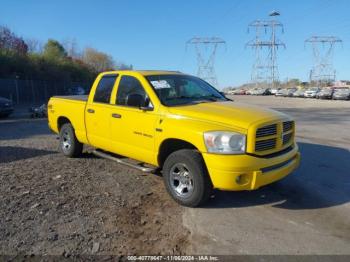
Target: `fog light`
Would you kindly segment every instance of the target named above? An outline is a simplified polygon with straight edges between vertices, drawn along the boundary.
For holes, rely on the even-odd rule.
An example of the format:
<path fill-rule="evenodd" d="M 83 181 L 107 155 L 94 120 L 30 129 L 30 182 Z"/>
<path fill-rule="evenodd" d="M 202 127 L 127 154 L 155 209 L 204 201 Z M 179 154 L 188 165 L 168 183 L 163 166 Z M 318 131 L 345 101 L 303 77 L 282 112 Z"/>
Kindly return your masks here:
<path fill-rule="evenodd" d="M 249 180 L 248 181 L 248 177 L 247 174 L 241 174 L 237 176 L 236 179 L 236 183 L 240 185 L 246 184 Z"/>

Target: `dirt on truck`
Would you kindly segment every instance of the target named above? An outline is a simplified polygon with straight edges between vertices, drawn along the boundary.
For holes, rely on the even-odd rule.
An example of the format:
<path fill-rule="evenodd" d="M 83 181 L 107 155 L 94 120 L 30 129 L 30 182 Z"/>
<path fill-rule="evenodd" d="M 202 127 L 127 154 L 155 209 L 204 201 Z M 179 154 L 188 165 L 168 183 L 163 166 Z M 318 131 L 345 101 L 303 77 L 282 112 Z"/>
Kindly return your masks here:
<path fill-rule="evenodd" d="M 281 179 L 291 173 L 299 164 L 300 156 L 295 139 L 295 122 L 287 115 L 271 110 L 238 103 L 227 98 L 206 82 L 196 77 L 172 71 L 114 71 L 100 74 L 95 81 L 88 96 L 52 97 L 48 104 L 48 113 L 49 127 L 60 136 L 60 150 L 66 157 L 79 157 L 85 144 L 93 148 L 92 152 L 97 155 L 137 169 L 147 173 L 161 171 L 166 189 L 173 199 L 182 205 L 194 207 L 205 203 L 214 189 L 238 191 L 243 190 L 253 190 Z"/>

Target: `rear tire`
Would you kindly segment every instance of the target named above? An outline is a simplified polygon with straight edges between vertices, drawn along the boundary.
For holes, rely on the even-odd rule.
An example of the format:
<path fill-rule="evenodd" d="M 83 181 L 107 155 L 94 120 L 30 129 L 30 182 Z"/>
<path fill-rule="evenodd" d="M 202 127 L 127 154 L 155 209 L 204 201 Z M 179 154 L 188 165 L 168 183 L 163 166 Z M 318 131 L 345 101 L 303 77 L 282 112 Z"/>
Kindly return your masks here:
<path fill-rule="evenodd" d="M 72 158 L 80 156 L 82 153 L 83 148 L 83 144 L 78 141 L 75 135 L 75 132 L 73 127 L 70 123 L 66 123 L 61 127 L 59 135 L 59 139 L 60 151 L 67 157 Z"/>
<path fill-rule="evenodd" d="M 202 157 L 200 153 L 194 150 L 184 149 L 170 154 L 166 160 L 163 167 L 163 179 L 168 192 L 176 202 L 184 206 L 191 207 L 196 207 L 205 203 L 211 195 L 212 189 L 212 184 Z"/>

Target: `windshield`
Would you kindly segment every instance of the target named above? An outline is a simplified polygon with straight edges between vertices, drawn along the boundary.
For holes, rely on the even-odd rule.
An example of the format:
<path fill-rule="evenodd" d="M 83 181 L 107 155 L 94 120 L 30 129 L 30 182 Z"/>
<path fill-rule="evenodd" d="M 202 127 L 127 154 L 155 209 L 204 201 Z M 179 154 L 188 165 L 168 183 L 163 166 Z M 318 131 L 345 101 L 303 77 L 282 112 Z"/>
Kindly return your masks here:
<path fill-rule="evenodd" d="M 185 75 L 152 75 L 150 76 L 146 76 L 146 78 L 153 87 L 162 103 L 167 106 L 172 106 L 190 104 L 205 102 L 225 101 L 229 100 L 213 87 L 206 82 L 196 77 Z"/>

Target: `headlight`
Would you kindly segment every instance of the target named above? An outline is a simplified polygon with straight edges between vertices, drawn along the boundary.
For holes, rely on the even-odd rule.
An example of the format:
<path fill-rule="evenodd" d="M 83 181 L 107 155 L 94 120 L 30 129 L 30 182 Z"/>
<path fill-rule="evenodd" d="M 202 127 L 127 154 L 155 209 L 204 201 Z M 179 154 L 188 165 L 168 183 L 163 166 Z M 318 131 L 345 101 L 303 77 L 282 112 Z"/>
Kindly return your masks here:
<path fill-rule="evenodd" d="M 233 132 L 219 131 L 213 131 L 211 132 L 205 132 L 204 135 L 204 139 L 207 149 L 207 151 L 211 153 L 226 154 L 241 154 L 245 152 L 246 140 L 246 136 L 242 134 Z"/>

